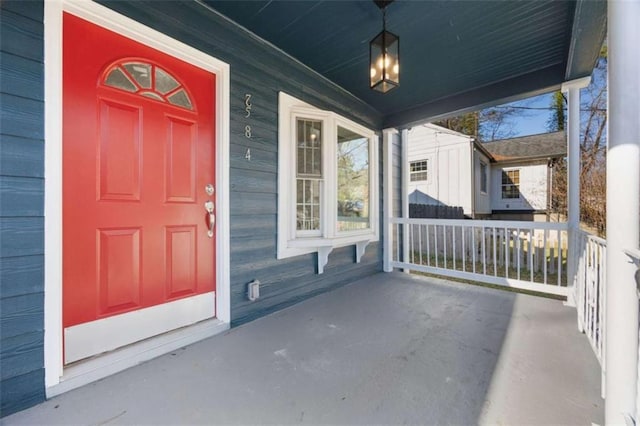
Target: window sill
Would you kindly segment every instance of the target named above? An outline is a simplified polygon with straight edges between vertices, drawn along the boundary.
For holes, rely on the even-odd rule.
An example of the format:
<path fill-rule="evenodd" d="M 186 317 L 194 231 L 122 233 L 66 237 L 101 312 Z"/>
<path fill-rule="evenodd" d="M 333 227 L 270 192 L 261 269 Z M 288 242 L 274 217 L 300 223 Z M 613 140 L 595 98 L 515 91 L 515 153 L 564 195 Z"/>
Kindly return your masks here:
<path fill-rule="evenodd" d="M 378 239 L 374 232 L 369 231 L 365 234 L 361 233 L 330 238 L 323 238 L 319 237 L 313 238 L 300 238 L 287 241 L 286 247 L 278 248 L 277 258 L 282 259 L 312 253 L 317 253 L 317 273 L 322 274 L 327 263 L 329 254 L 336 248 L 352 245 L 356 245 L 356 263 L 360 263 L 362 257 L 368 244 L 373 241 L 377 241 Z"/>

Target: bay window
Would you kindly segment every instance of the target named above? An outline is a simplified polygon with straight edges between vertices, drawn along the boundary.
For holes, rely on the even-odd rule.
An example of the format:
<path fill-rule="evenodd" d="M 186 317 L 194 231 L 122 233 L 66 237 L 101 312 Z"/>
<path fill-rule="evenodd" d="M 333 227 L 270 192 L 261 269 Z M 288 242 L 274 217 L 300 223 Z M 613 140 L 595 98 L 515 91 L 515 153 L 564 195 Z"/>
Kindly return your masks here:
<path fill-rule="evenodd" d="M 356 262 L 360 260 L 368 243 L 378 240 L 378 151 L 378 138 L 373 131 L 330 111 L 321 110 L 281 92 L 279 96 L 278 191 L 278 258 L 285 258 L 314 252 L 318 253 L 318 273 L 322 273 L 330 252 L 336 247 L 354 245 L 356 250 Z"/>

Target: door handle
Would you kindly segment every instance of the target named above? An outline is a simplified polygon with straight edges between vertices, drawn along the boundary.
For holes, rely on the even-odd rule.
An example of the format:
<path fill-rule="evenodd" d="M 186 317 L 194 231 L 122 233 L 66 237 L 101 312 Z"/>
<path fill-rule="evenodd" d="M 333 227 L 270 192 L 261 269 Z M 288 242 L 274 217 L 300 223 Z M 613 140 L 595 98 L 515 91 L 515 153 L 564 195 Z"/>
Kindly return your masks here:
<path fill-rule="evenodd" d="M 205 210 L 207 211 L 208 231 L 207 233 L 210 238 L 212 238 L 214 234 L 215 221 L 214 206 L 214 202 L 209 200 L 204 203 Z"/>

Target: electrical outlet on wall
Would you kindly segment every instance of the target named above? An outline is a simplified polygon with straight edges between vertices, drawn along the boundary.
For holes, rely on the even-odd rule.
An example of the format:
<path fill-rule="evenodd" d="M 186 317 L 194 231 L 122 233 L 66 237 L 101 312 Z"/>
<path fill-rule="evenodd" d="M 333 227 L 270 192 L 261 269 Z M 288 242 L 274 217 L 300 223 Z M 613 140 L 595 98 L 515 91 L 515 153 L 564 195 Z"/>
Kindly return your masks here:
<path fill-rule="evenodd" d="M 260 293 L 259 287 L 260 289 L 260 281 L 258 280 L 254 280 L 247 284 L 247 296 L 250 301 L 254 301 L 258 299 L 260 296 L 259 291 Z"/>

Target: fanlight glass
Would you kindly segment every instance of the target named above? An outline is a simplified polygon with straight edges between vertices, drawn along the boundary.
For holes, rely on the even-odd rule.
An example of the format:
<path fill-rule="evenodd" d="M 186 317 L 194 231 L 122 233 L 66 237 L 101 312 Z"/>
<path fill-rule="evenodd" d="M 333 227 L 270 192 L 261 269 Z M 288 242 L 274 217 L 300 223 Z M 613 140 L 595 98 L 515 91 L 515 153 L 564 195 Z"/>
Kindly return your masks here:
<path fill-rule="evenodd" d="M 174 77 L 165 70 L 155 65 L 141 62 L 121 62 L 112 66 L 106 75 L 103 82 L 104 85 L 132 93 L 151 99 L 162 102 L 166 102 L 173 105 L 190 110 L 194 110 L 193 105 L 185 89 Z"/>

